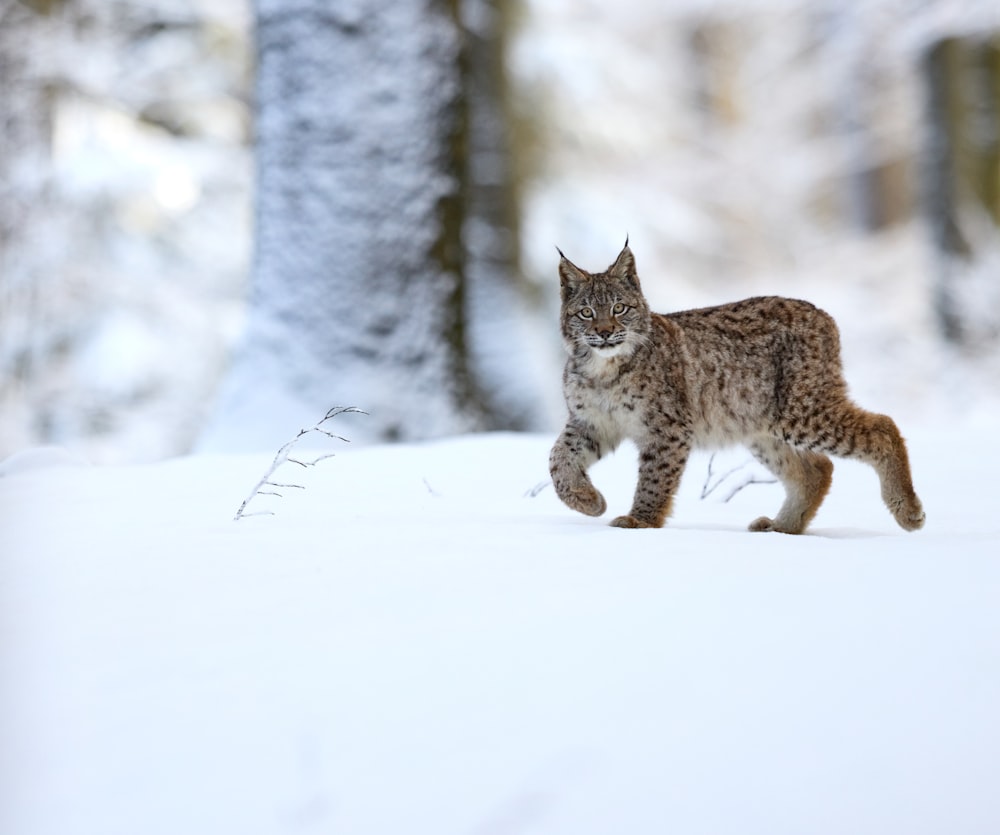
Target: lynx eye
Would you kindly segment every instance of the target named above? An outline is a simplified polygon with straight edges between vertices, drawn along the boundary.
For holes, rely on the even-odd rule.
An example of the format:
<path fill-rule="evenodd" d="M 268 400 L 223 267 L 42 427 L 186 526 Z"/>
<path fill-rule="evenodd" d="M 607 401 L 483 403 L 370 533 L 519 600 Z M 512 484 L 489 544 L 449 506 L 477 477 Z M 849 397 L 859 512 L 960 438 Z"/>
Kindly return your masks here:
<path fill-rule="evenodd" d="M 589 320 L 594 318 L 594 312 L 590 307 L 585 307 L 577 314 L 580 318 L 585 320 Z"/>
<path fill-rule="evenodd" d="M 623 314 L 627 310 L 627 306 L 623 303 L 619 302 L 614 304 L 611 311 L 613 315 L 617 316 Z"/>

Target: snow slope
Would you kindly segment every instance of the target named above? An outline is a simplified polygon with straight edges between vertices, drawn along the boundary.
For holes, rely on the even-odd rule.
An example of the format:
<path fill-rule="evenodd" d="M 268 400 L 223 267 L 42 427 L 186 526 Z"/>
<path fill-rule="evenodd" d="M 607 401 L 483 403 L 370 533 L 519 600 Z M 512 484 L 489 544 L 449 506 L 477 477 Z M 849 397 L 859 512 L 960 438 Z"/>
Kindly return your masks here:
<path fill-rule="evenodd" d="M 16 834 L 336 833 L 394 835 L 652 833 L 831 833 L 994 833 L 1000 830 L 1000 521 L 991 489 L 1000 461 L 991 431 L 913 433 L 911 447 L 916 483 L 929 515 L 925 531 L 905 535 L 882 508 L 872 471 L 838 461 L 833 490 L 807 537 L 746 533 L 744 524 L 781 503 L 777 485 L 751 485 L 724 503 L 720 497 L 749 472 L 740 470 L 702 501 L 708 458 L 693 459 L 667 530 L 622 531 L 564 509 L 550 488 L 528 495 L 545 477 L 549 437 L 505 435 L 471 437 L 421 446 L 347 450 L 307 471 L 278 473 L 307 486 L 280 499 L 259 497 L 250 505 L 276 513 L 234 522 L 231 517 L 272 456 L 200 457 L 132 468 L 86 468 L 48 450 L 0 467 L 0 832 Z M 626 449 L 594 470 L 612 514 L 627 510 L 634 477 L 634 453 Z"/>

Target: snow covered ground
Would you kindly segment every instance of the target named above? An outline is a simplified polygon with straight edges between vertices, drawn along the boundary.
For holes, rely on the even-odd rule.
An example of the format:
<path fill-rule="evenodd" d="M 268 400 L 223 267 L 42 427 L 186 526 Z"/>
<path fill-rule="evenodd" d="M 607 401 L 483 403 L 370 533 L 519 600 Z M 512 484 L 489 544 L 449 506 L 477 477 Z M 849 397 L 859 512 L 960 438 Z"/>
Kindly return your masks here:
<path fill-rule="evenodd" d="M 993 833 L 1000 831 L 1000 518 L 992 489 L 1000 467 L 993 429 L 909 432 L 915 479 L 929 516 L 925 530 L 905 535 L 881 506 L 874 472 L 838 461 L 833 490 L 808 536 L 749 534 L 744 524 L 781 503 L 779 486 L 754 484 L 721 501 L 748 471 L 740 469 L 703 500 L 708 458 L 692 459 L 670 525 L 659 531 L 622 531 L 566 510 L 544 483 L 549 437 L 493 434 L 418 446 L 348 449 L 306 471 L 288 464 L 278 475 L 306 486 L 250 505 L 276 514 L 232 521 L 233 514 L 272 456 L 203 456 L 129 468 L 75 466 L 57 451 L 26 453 L 0 467 L 0 831 L 14 835 L 288 833 L 447 835 L 634 833 L 708 834 Z M 612 514 L 627 510 L 634 481 L 635 454 L 626 449 L 594 470 Z M 744 459 L 734 452 L 716 473 Z"/>

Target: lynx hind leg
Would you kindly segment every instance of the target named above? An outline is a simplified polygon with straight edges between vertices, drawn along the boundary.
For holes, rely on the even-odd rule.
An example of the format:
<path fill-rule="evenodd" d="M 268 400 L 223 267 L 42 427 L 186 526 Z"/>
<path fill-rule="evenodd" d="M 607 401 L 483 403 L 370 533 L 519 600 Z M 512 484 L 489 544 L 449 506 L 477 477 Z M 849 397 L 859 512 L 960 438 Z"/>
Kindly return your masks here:
<path fill-rule="evenodd" d="M 798 535 L 803 532 L 815 515 L 829 489 L 832 479 L 833 465 L 830 459 L 820 453 L 797 449 L 776 438 L 759 438 L 750 445 L 750 449 L 756 458 L 777 476 L 785 488 L 786 498 L 775 518 L 761 517 L 750 524 L 750 531 L 772 531 Z"/>
<path fill-rule="evenodd" d="M 850 403 L 842 411 L 833 425 L 833 439 L 819 445 L 823 450 L 832 454 L 860 460 L 871 465 L 878 473 L 883 501 L 899 525 L 909 531 L 920 529 L 925 523 L 925 514 L 920 500 L 914 491 L 906 444 L 894 421 L 889 416 L 868 412 Z"/>

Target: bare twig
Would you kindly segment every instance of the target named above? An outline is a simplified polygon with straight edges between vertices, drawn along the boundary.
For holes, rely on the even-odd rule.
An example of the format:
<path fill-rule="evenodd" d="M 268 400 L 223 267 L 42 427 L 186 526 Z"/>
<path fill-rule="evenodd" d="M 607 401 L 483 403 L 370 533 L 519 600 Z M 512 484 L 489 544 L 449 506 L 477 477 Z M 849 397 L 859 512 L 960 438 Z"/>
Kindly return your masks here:
<path fill-rule="evenodd" d="M 552 483 L 549 479 L 538 483 L 532 488 L 527 491 L 524 495 L 527 498 L 535 498 Z"/>
<path fill-rule="evenodd" d="M 355 407 L 332 407 L 319 422 L 312 427 L 300 430 L 295 437 L 279 448 L 270 466 L 241 504 L 234 518 L 236 521 L 247 516 L 264 515 L 274 515 L 269 511 L 246 512 L 247 505 L 257 496 L 272 496 L 283 498 L 283 494 L 277 491 L 281 489 L 306 489 L 302 484 L 274 482 L 272 477 L 276 470 L 286 462 L 294 463 L 304 468 L 313 467 L 321 461 L 333 457 L 334 453 L 324 454 L 309 462 L 290 457 L 291 450 L 303 437 L 311 433 L 318 433 L 332 439 L 349 442 L 347 439 L 324 428 L 324 424 L 338 416 L 347 413 L 368 414 L 362 410 Z"/>
<path fill-rule="evenodd" d="M 715 472 L 715 452 L 709 457 L 705 481 L 702 487 L 700 498 L 704 500 L 716 490 L 724 480 L 737 471 L 745 467 L 748 462 L 744 462 L 736 467 L 730 469 L 721 475 Z"/>
<path fill-rule="evenodd" d="M 772 484 L 777 483 L 777 478 L 760 478 L 751 473 L 746 476 L 738 483 L 730 489 L 723 499 L 723 503 L 728 503 L 735 495 L 748 486 L 758 484 Z"/>
<path fill-rule="evenodd" d="M 702 489 L 700 498 L 704 500 L 734 475 L 752 463 L 752 458 L 721 473 L 717 473 L 714 468 L 715 456 L 713 452 L 708 463 L 708 469 Z M 773 484 L 778 480 L 774 478 L 760 478 L 755 474 L 751 472 L 745 474 L 736 485 L 730 488 L 723 499 L 723 503 L 727 503 L 738 493 L 747 486 L 754 484 Z"/>

